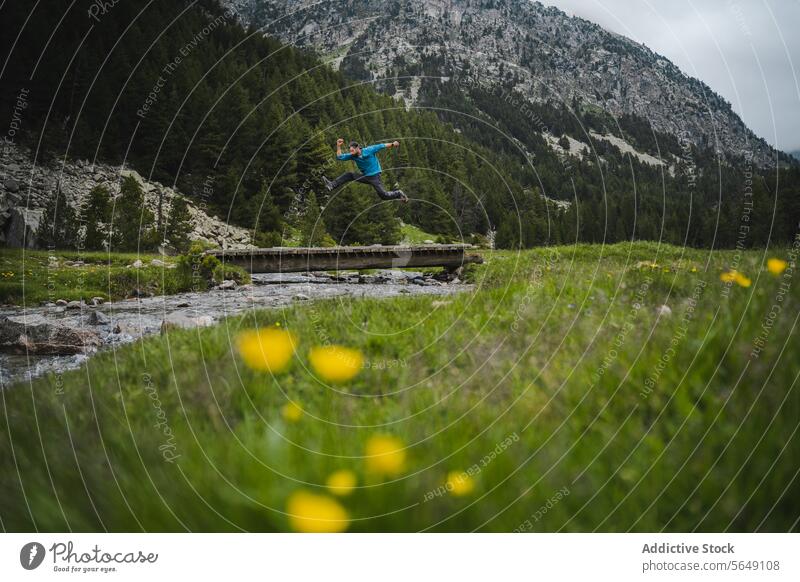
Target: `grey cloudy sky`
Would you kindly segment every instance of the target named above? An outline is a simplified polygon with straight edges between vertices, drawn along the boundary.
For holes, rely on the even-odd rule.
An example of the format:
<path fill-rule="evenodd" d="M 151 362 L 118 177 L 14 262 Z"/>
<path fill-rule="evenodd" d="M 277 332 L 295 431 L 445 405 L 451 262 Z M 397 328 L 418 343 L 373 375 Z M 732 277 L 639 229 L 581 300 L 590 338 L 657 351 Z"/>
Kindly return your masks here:
<path fill-rule="evenodd" d="M 784 151 L 800 150 L 800 24 L 800 0 L 540 0 L 544 5 L 555 5 L 569 14 L 582 17 L 643 44 L 672 61 L 686 73 L 700 79 L 729 101 L 748 126 L 767 141 Z"/>

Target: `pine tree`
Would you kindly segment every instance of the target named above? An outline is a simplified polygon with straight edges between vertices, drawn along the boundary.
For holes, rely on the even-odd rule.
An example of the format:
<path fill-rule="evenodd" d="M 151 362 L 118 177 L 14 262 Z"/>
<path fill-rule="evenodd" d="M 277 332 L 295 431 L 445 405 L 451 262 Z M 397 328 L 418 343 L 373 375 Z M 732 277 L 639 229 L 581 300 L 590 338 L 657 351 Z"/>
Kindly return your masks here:
<path fill-rule="evenodd" d="M 67 202 L 63 194 L 59 190 L 56 195 L 48 202 L 35 235 L 35 239 L 40 247 L 56 249 L 70 249 L 76 247 L 78 239 L 78 224 L 74 210 Z"/>
<path fill-rule="evenodd" d="M 331 235 L 338 244 L 397 244 L 401 237 L 399 222 L 394 213 L 395 202 L 379 200 L 371 188 L 361 184 L 351 184 L 337 191 L 326 207 L 326 222 Z"/>
<path fill-rule="evenodd" d="M 308 142 L 297 153 L 296 173 L 299 186 L 298 190 L 305 195 L 310 189 L 319 192 L 325 192 L 325 187 L 321 177 L 331 168 L 332 151 L 330 146 L 325 142 L 323 132 L 315 130 Z"/>
<path fill-rule="evenodd" d="M 320 246 L 324 247 L 335 246 L 335 242 L 326 229 L 324 218 L 317 200 L 315 192 L 311 191 L 306 196 L 306 207 L 300 217 L 299 224 L 302 245 L 313 247 Z"/>
<path fill-rule="evenodd" d="M 254 218 L 253 227 L 258 234 L 265 233 L 273 233 L 280 236 L 284 227 L 284 222 L 280 210 L 275 203 L 267 181 L 264 180 L 259 191 L 256 196 L 252 197 L 253 205 L 253 214 Z"/>
<path fill-rule="evenodd" d="M 192 220 L 187 201 L 181 196 L 174 196 L 171 202 L 171 206 L 167 221 L 165 233 L 165 237 L 168 242 L 180 252 L 188 250 L 190 243 L 190 235 L 193 229 Z"/>
<path fill-rule="evenodd" d="M 158 234 L 154 227 L 155 219 L 153 213 L 144 205 L 144 196 L 141 186 L 133 176 L 128 176 L 123 179 L 120 194 L 115 203 L 112 216 L 112 250 L 119 251 L 150 250 L 157 246 Z"/>
<path fill-rule="evenodd" d="M 84 239 L 84 245 L 87 250 L 102 250 L 107 248 L 109 242 L 108 237 L 110 218 L 110 195 L 107 189 L 103 186 L 97 186 L 90 191 L 86 208 L 85 219 L 86 228 Z"/>

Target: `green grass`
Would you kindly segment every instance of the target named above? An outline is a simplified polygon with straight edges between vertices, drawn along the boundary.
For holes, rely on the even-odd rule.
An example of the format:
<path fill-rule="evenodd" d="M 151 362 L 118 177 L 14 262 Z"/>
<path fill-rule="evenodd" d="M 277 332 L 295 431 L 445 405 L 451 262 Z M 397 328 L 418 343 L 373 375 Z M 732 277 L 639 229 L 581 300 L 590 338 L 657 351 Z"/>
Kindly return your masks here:
<path fill-rule="evenodd" d="M 102 297 L 107 300 L 127 297 L 136 289 L 159 294 L 171 294 L 183 290 L 176 276 L 175 270 L 150 265 L 151 260 L 158 259 L 167 263 L 173 263 L 176 258 L 150 254 L 62 251 L 43 251 L 12 249 L 0 249 L 0 304 L 36 306 L 42 301 L 69 300 L 89 300 L 93 297 Z M 64 261 L 83 261 L 87 265 L 79 267 L 65 267 Z M 143 262 L 144 267 L 140 269 L 126 268 L 138 259 Z M 48 256 L 56 256 L 59 266 L 51 267 L 48 260 Z"/>
<path fill-rule="evenodd" d="M 323 493 L 325 477 L 343 467 L 359 475 L 359 489 L 340 500 L 352 517 L 348 531 L 593 531 L 780 531 L 797 530 L 800 511 L 797 364 L 800 342 L 794 326 L 800 310 L 800 294 L 795 283 L 784 297 L 758 357 L 751 352 L 783 282 L 760 265 L 765 256 L 786 257 L 786 251 L 745 252 L 738 267 L 753 280 L 749 288 L 734 286 L 727 296 L 718 274 L 737 261 L 733 252 L 692 251 L 648 243 L 607 247 L 584 245 L 522 252 L 486 252 L 487 262 L 470 273 L 476 291 L 447 299 L 416 296 L 387 300 L 338 300 L 249 313 L 206 329 L 175 331 L 90 359 L 84 369 L 4 389 L 0 419 L 0 517 L 5 530 L 287 530 L 286 499 L 299 488 Z M 230 345 L 239 330 L 278 323 L 299 337 L 299 356 L 286 374 L 273 378 L 246 368 Z M 361 350 L 369 363 L 354 380 L 340 387 L 328 387 L 306 370 L 308 348 L 327 339 Z M 408 470 L 396 479 L 380 481 L 364 473 L 365 440 L 377 433 L 393 434 L 408 444 Z M 474 468 L 475 492 L 464 497 L 431 496 L 450 471 Z M 288 397 L 300 403 L 307 413 L 294 425 L 283 420 L 280 411 Z M 657 308 L 669 304 L 673 314 L 658 318 Z M 166 462 L 159 447 L 180 456 Z"/>
<path fill-rule="evenodd" d="M 414 225 L 403 223 L 401 226 L 401 244 L 421 244 L 426 240 L 436 241 L 437 235 L 426 232 Z"/>

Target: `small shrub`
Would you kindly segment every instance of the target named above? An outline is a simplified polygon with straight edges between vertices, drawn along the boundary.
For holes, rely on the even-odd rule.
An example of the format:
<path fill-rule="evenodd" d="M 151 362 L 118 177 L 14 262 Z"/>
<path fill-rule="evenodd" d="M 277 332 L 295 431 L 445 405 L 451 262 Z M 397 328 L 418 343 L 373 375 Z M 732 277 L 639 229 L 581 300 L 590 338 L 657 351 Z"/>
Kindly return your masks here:
<path fill-rule="evenodd" d="M 489 248 L 491 246 L 487 237 L 483 235 L 475 233 L 471 236 L 469 240 L 470 244 L 474 245 L 480 248 Z"/>
<path fill-rule="evenodd" d="M 226 263 L 221 263 L 217 261 L 219 264 L 213 269 L 213 279 L 216 283 L 220 283 L 225 280 L 232 280 L 239 284 L 246 284 L 251 282 L 250 274 L 244 269 L 238 266 Z"/>
<path fill-rule="evenodd" d="M 188 253 L 179 257 L 177 263 L 176 275 L 178 287 L 185 290 L 194 290 L 199 291 L 207 289 L 213 283 L 215 269 L 222 264 L 216 257 L 203 253 L 214 246 L 198 241 L 192 241 Z"/>
<path fill-rule="evenodd" d="M 282 237 L 281 233 L 273 231 L 268 232 L 258 231 L 254 239 L 254 243 L 257 247 L 264 248 L 276 247 L 282 245 Z"/>

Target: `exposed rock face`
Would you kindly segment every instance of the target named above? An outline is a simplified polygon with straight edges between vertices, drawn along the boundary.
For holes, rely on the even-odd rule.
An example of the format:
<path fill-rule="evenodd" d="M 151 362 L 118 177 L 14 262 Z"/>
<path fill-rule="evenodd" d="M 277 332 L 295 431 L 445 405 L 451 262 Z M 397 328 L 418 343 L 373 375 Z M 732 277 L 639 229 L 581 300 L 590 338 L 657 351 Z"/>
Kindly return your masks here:
<path fill-rule="evenodd" d="M 100 336 L 94 331 L 70 327 L 53 322 L 40 315 L 10 317 L 0 316 L 0 349 L 17 353 L 26 353 L 42 355 L 64 355 L 84 353 L 99 347 L 101 343 Z"/>
<path fill-rule="evenodd" d="M 86 161 L 64 162 L 62 158 L 42 163 L 33 164 L 29 150 L 6 143 L 0 150 L 0 243 L 12 247 L 21 247 L 23 243 L 30 248 L 35 246 L 35 233 L 43 214 L 42 210 L 54 194 L 60 189 L 69 204 L 79 212 L 89 192 L 98 185 L 105 186 L 112 196 L 119 195 L 121 177 L 134 176 L 142 186 L 147 207 L 156 214 L 160 198 L 164 209 L 168 209 L 173 198 L 182 194 L 175 189 L 144 178 L 133 170 L 102 164 L 92 164 Z M 194 227 L 190 238 L 216 244 L 223 248 L 252 248 L 249 230 L 229 224 L 208 215 L 189 200 L 189 211 Z M 29 229 L 28 236 L 24 236 L 25 228 Z"/>
<path fill-rule="evenodd" d="M 5 240 L 5 244 L 10 247 L 19 247 L 36 248 L 36 232 L 40 225 L 43 214 L 43 210 L 39 209 L 27 209 L 21 206 L 13 206 L 8 214 L 6 230 L 4 234 Z"/>
<path fill-rule="evenodd" d="M 339 0 L 324 2 L 313 0 L 225 0 L 235 6 L 245 23 L 264 27 L 264 31 L 301 46 L 311 46 L 333 57 L 332 64 L 338 67 L 345 56 L 354 56 L 372 80 L 398 78 L 391 83 L 396 95 L 416 105 L 422 75 L 450 78 L 471 83 L 478 79 L 482 87 L 512 86 L 532 101 L 570 104 L 574 98 L 601 108 L 614 115 L 635 114 L 649 120 L 655 130 L 687 139 L 697 145 L 708 145 L 725 156 L 739 156 L 751 151 L 755 165 L 775 164 L 776 152 L 763 140 L 753 134 L 725 100 L 700 81 L 684 74 L 673 63 L 642 45 L 581 18 L 570 17 L 558 9 L 527 0 L 377 0 L 370 2 Z"/>

